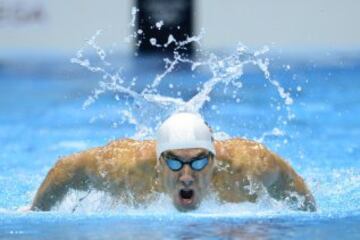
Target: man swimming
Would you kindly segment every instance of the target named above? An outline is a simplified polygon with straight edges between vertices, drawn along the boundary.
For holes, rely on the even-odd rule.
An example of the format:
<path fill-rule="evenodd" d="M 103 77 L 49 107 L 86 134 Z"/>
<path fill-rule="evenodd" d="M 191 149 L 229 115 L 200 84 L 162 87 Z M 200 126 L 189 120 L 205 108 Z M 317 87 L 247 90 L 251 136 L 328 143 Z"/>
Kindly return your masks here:
<path fill-rule="evenodd" d="M 62 158 L 56 164 L 49 172 L 37 192 L 31 207 L 32 210 L 38 210 L 47 211 L 61 201 L 70 189 L 81 190 L 88 190 L 95 189 L 107 192 L 115 198 L 129 204 L 142 204 L 151 200 L 155 193 L 165 193 L 171 198 L 175 207 L 180 211 L 188 211 L 198 208 L 204 198 L 211 192 L 215 193 L 220 202 L 242 202 L 247 201 L 254 202 L 265 193 L 275 199 L 287 202 L 291 207 L 301 210 L 314 211 L 316 207 L 314 198 L 301 177 L 293 170 L 289 164 L 257 142 L 237 138 L 223 141 L 217 141 L 213 139 L 211 130 L 199 114 L 191 113 L 176 113 L 162 123 L 157 132 L 155 141 L 138 141 L 127 139 L 114 141 L 105 146 L 91 149 Z"/>

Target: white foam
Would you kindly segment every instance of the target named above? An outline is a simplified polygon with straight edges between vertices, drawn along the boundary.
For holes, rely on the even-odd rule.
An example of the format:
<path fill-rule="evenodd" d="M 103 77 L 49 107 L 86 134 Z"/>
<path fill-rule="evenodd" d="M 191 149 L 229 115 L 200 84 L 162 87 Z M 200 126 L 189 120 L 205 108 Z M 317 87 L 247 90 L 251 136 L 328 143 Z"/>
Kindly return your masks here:
<path fill-rule="evenodd" d="M 154 194 L 152 201 L 142 205 L 127 205 L 103 192 L 97 191 L 86 192 L 82 191 L 77 191 L 71 190 L 62 202 L 52 209 L 55 211 L 65 213 L 79 213 L 83 214 L 100 213 L 118 213 L 122 215 L 147 215 L 152 216 L 161 215 L 165 215 L 169 216 L 182 214 L 174 206 L 171 199 L 166 194 Z M 255 216 L 260 217 L 267 216 L 271 216 L 279 214 L 291 214 L 295 212 L 288 204 L 282 201 L 278 201 L 265 194 L 255 203 L 246 202 L 238 203 L 222 203 L 218 201 L 215 195 L 208 196 L 201 204 L 199 208 L 185 214 L 199 217 L 251 217 Z"/>

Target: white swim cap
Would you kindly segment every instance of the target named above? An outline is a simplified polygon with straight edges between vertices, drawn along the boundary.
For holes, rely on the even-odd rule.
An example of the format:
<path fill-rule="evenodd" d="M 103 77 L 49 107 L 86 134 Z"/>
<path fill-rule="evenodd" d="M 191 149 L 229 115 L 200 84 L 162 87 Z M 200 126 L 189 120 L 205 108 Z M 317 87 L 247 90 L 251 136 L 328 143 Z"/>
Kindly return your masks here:
<path fill-rule="evenodd" d="M 200 115 L 201 114 L 191 113 L 182 112 L 174 114 L 164 121 L 157 131 L 156 138 L 156 149 L 158 160 L 162 152 L 172 149 L 181 149 L 198 148 L 202 148 L 206 149 L 214 154 L 215 152 L 211 130 Z"/>

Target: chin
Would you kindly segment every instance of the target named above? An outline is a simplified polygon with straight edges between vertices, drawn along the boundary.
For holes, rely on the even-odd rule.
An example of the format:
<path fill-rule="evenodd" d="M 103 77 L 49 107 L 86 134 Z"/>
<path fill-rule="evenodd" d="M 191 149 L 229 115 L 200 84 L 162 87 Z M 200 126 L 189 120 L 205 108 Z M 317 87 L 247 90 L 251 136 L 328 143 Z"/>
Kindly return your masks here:
<path fill-rule="evenodd" d="M 183 188 L 178 190 L 174 193 L 173 200 L 174 204 L 177 209 L 182 212 L 185 212 L 197 209 L 199 206 L 200 205 L 199 196 L 198 192 L 193 189 L 187 189 Z"/>

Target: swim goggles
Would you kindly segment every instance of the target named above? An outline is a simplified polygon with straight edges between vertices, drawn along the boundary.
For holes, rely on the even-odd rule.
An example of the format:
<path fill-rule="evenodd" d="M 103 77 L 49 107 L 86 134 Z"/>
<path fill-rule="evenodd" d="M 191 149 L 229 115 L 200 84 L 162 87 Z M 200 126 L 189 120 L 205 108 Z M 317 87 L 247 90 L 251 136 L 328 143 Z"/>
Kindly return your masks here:
<path fill-rule="evenodd" d="M 209 159 L 210 153 L 208 156 L 194 159 L 189 162 L 184 162 L 176 158 L 171 158 L 165 159 L 165 161 L 170 170 L 175 171 L 180 171 L 184 166 L 184 165 L 188 164 L 192 170 L 199 171 L 203 170 L 208 164 L 209 163 Z"/>

